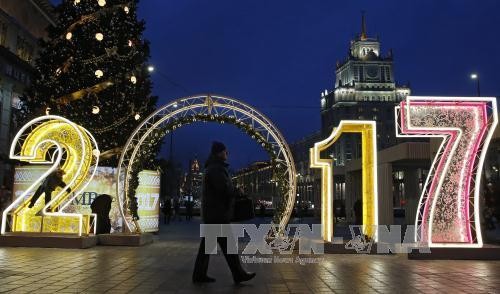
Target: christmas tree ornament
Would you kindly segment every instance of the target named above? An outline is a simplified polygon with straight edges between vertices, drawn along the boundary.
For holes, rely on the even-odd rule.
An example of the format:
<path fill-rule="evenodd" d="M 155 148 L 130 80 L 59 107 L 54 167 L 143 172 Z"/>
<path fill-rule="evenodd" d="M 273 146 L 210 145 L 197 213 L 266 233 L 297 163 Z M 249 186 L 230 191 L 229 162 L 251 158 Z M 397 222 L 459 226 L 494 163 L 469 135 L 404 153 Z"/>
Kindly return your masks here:
<path fill-rule="evenodd" d="M 130 81 L 134 84 L 138 83 L 137 82 L 137 78 L 135 76 L 131 76 Z"/>
<path fill-rule="evenodd" d="M 140 118 L 140 114 L 138 113 L 134 116 L 135 120 L 139 120 Z"/>
<path fill-rule="evenodd" d="M 97 78 L 101 78 L 104 74 L 102 70 L 97 70 L 95 71 L 95 75 Z"/>
<path fill-rule="evenodd" d="M 98 114 L 100 112 L 100 108 L 97 106 L 93 106 L 92 111 L 93 114 Z"/>
<path fill-rule="evenodd" d="M 95 37 L 98 41 L 102 41 L 104 36 L 103 35 L 102 33 L 96 33 Z"/>
<path fill-rule="evenodd" d="M 125 13 L 128 14 L 129 12 L 130 11 L 128 6 L 124 6 L 124 8 L 123 8 Z"/>
<path fill-rule="evenodd" d="M 106 5 L 106 1 L 104 0 L 98 0 L 98 5 L 102 7 Z"/>
<path fill-rule="evenodd" d="M 70 32 L 69 31 L 66 35 L 66 39 L 69 40 L 71 40 L 72 36 L 72 33 Z"/>

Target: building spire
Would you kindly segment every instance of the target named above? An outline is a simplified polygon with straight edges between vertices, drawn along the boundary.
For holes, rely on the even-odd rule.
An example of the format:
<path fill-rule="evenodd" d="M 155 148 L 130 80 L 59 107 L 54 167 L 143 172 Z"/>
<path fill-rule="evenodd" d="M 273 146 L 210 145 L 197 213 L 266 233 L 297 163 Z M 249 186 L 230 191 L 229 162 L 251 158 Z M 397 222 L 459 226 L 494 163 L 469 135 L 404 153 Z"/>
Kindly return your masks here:
<path fill-rule="evenodd" d="M 361 34 L 360 39 L 362 40 L 366 40 L 367 38 L 366 29 L 365 12 L 363 9 L 362 13 L 361 26 Z"/>

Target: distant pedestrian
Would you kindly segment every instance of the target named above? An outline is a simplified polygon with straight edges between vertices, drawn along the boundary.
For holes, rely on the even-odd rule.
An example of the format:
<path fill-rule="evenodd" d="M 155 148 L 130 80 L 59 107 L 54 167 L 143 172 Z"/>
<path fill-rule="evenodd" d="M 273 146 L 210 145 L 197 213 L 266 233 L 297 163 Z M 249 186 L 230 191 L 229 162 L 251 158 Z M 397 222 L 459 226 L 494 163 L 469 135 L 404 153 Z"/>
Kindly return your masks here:
<path fill-rule="evenodd" d="M 111 222 L 109 216 L 111 209 L 112 200 L 112 196 L 105 194 L 101 194 L 95 198 L 91 205 L 92 214 L 94 212 L 97 216 L 97 222 L 96 234 L 109 234 L 111 231 Z"/>
<path fill-rule="evenodd" d="M 174 200 L 174 220 L 178 218 L 179 220 L 183 220 L 181 219 L 180 210 L 180 201 L 178 197 L 177 196 Z"/>
<path fill-rule="evenodd" d="M 189 200 L 187 200 L 186 203 L 186 220 L 191 220 L 192 218 L 193 210 L 192 212 L 193 208 L 193 202 Z"/>
<path fill-rule="evenodd" d="M 170 198 L 166 198 L 163 204 L 162 210 L 164 217 L 164 224 L 169 224 L 170 222 L 171 217 L 172 213 L 172 205 L 171 200 Z"/>
<path fill-rule="evenodd" d="M 260 205 L 260 209 L 259 207 L 261 217 L 265 217 L 266 213 L 266 209 L 265 205 L 261 200 Z"/>
<path fill-rule="evenodd" d="M 229 224 L 232 216 L 234 202 L 238 193 L 232 184 L 228 171 L 228 165 L 226 162 L 228 154 L 225 145 L 219 142 L 214 142 L 211 149 L 211 153 L 205 165 L 205 171 L 203 181 L 203 191 L 201 209 L 202 220 L 206 224 Z M 238 254 L 227 254 L 227 237 L 217 237 L 217 242 L 230 268 L 235 283 L 247 281 L 255 277 L 255 273 L 249 273 L 244 270 L 240 262 L 240 258 Z M 205 253 L 205 238 L 202 236 L 192 278 L 194 283 L 200 283 L 215 282 L 215 279 L 207 276 L 210 255 Z"/>
<path fill-rule="evenodd" d="M 363 225 L 362 214 L 363 216 L 363 210 L 362 203 L 361 199 L 357 199 L 359 200 L 356 200 L 353 207 L 355 219 L 355 225 Z"/>
<path fill-rule="evenodd" d="M 303 204 L 302 202 L 302 217 L 306 217 L 308 213 L 308 203 L 304 202 Z"/>

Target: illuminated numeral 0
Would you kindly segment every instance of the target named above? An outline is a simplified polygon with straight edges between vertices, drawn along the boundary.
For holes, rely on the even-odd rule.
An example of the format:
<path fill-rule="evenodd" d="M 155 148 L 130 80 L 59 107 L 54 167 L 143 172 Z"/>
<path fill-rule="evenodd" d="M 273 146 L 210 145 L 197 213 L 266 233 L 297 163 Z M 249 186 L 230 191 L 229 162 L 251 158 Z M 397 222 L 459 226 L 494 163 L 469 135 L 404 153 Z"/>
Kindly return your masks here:
<path fill-rule="evenodd" d="M 39 232 L 62 233 L 76 233 L 82 236 L 82 231 L 89 232 L 90 228 L 90 215 L 83 215 L 79 213 L 63 213 L 64 209 L 70 204 L 76 196 L 82 192 L 91 180 L 97 168 L 99 152 L 96 141 L 88 131 L 62 117 L 49 115 L 37 118 L 24 125 L 14 138 L 10 150 L 10 158 L 35 164 L 52 165 L 48 170 L 6 208 L 2 215 L 2 222 L 1 233 L 5 234 L 8 214 L 12 216 L 11 227 L 11 232 Z M 45 178 L 59 167 L 65 172 L 64 179 L 67 185 L 55 193 L 50 202 L 42 206 L 43 199 L 39 199 L 38 204 L 30 209 L 28 205 L 34 189 L 40 185 Z M 74 193 L 65 192 L 67 188 L 71 188 Z"/>
<path fill-rule="evenodd" d="M 357 133 L 361 134 L 362 151 L 362 195 L 363 217 L 363 230 L 364 234 L 377 241 L 378 212 L 377 181 L 377 164 L 376 141 L 376 123 L 373 121 L 351 121 L 343 120 L 333 131 L 329 137 L 322 141 L 315 143 L 313 148 L 310 149 L 310 164 L 312 168 L 321 168 L 322 172 L 322 181 L 321 192 L 322 198 L 321 207 L 322 233 L 324 240 L 331 242 L 333 237 L 334 220 L 333 203 L 333 159 L 322 159 L 320 153 L 334 144 L 340 137 L 344 133 Z"/>
<path fill-rule="evenodd" d="M 481 247 L 483 243 L 481 232 L 479 214 L 479 193 L 483 163 L 491 137 L 498 121 L 497 114 L 497 107 L 495 98 L 470 98 L 414 97 L 410 96 L 396 108 L 397 137 L 437 137 L 443 140 L 432 163 L 427 180 L 424 185 L 417 211 L 416 220 L 415 241 L 427 243 L 431 247 Z"/>

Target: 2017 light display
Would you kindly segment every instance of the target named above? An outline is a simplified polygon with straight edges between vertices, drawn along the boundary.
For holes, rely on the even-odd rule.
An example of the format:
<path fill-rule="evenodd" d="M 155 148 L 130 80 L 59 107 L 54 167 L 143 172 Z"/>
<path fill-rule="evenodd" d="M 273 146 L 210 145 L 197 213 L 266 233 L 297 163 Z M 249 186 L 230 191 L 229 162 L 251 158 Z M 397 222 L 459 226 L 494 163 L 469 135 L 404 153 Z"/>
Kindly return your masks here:
<path fill-rule="evenodd" d="M 481 234 L 479 208 L 480 202 L 479 196 L 482 170 L 483 164 L 490 140 L 498 121 L 498 112 L 495 98 L 459 98 L 437 97 L 409 97 L 396 108 L 397 137 L 437 137 L 443 140 L 434 159 L 419 202 L 416 218 L 416 226 L 415 241 L 426 243 L 431 247 L 482 247 L 483 243 Z"/>
<path fill-rule="evenodd" d="M 81 236 L 83 232 L 89 233 L 90 227 L 90 215 L 85 215 L 74 213 L 64 213 L 64 210 L 71 202 L 86 186 L 92 179 L 98 164 L 99 150 L 96 142 L 92 135 L 85 129 L 60 116 L 47 115 L 32 120 L 22 127 L 16 135 L 11 145 L 10 152 L 10 158 L 35 164 L 51 164 L 51 168 L 38 179 L 21 195 L 14 200 L 3 212 L 2 219 L 1 233 L 5 235 L 8 214 L 12 216 L 11 232 L 39 232 L 62 233 L 76 233 Z M 45 200 L 39 199 L 33 208 L 29 208 L 28 204 L 33 192 L 42 182 L 47 177 L 59 167 L 65 172 L 64 180 L 68 184 L 63 188 L 55 191 L 55 195 L 49 203 L 42 204 Z M 67 187 L 72 189 L 73 193 L 66 192 Z"/>
<path fill-rule="evenodd" d="M 433 247 L 479 247 L 483 246 L 479 215 L 479 194 L 482 169 L 488 146 L 494 130 L 498 123 L 498 112 L 495 98 L 408 97 L 396 109 L 397 137 L 435 137 L 444 139 L 433 161 L 418 205 L 415 240 Z M 13 140 L 10 151 L 10 158 L 36 164 L 50 164 L 51 168 L 3 211 L 1 233 L 5 235 L 8 215 L 12 216 L 11 232 L 22 232 L 89 233 L 90 216 L 74 213 L 64 213 L 64 210 L 92 179 L 98 164 L 99 151 L 95 140 L 91 134 L 83 128 L 62 117 L 47 115 L 33 120 L 21 128 Z M 240 125 L 268 151 L 276 164 L 282 167 L 278 172 L 284 193 L 283 206 L 276 220 L 282 230 L 286 224 L 295 201 L 295 171 L 290 151 L 283 137 L 270 121 L 250 106 L 228 97 L 202 95 L 179 99 L 164 106 L 151 115 L 133 132 L 121 157 L 117 178 L 119 183 L 117 189 L 121 212 L 130 231 L 135 231 L 124 211 L 128 184 L 128 176 L 142 145 L 153 137 L 157 140 L 175 123 L 174 128 L 200 120 L 229 122 Z M 328 138 L 315 144 L 310 150 L 311 168 L 322 168 L 322 211 L 323 237 L 327 242 L 333 239 L 333 159 L 322 159 L 320 154 L 335 143 L 343 133 L 360 133 L 362 146 L 362 193 L 364 233 L 377 241 L 378 210 L 377 177 L 376 121 L 342 121 Z M 32 192 L 51 173 L 60 167 L 65 171 L 66 187 L 56 191 L 56 195 L 50 202 L 43 205 L 40 199 L 32 209 L 27 207 Z M 71 195 L 64 191 L 69 187 L 75 192 Z"/>
<path fill-rule="evenodd" d="M 322 205 L 321 218 L 323 226 L 323 236 L 324 240 L 331 242 L 333 237 L 333 231 L 334 225 L 333 220 L 334 216 L 333 209 L 333 159 L 322 159 L 320 154 L 335 143 L 343 133 L 361 133 L 362 155 L 362 194 L 363 216 L 363 230 L 365 234 L 376 241 L 377 237 L 376 228 L 378 224 L 377 170 L 376 129 L 376 123 L 373 121 L 349 121 L 345 120 L 340 122 L 339 126 L 333 130 L 330 136 L 322 141 L 315 143 L 313 148 L 310 149 L 310 160 L 312 168 L 322 168 L 322 182 L 321 193 Z"/>

